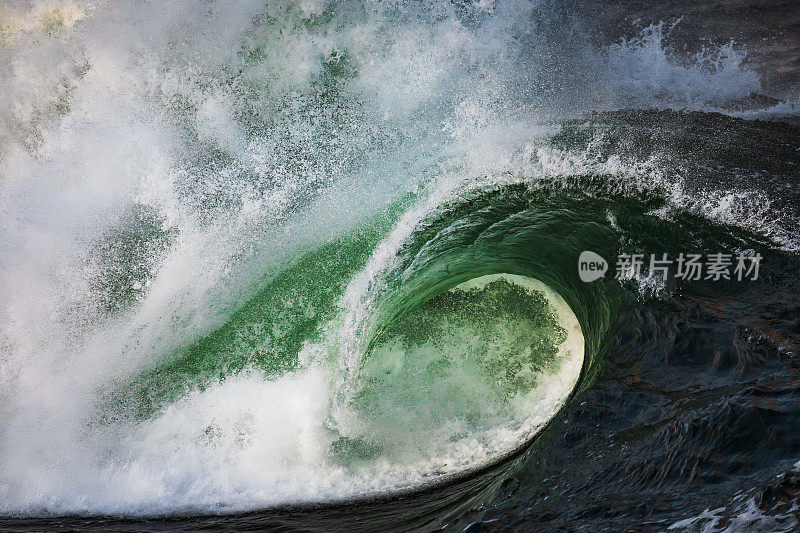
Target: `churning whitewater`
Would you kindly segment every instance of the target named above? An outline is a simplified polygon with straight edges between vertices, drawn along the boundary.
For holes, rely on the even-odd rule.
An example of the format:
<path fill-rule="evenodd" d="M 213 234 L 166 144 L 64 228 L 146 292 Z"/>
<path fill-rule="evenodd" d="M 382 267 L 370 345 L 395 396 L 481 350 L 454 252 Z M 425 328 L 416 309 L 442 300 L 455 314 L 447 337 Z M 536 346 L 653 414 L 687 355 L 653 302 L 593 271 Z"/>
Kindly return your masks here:
<path fill-rule="evenodd" d="M 611 258 L 620 243 L 642 242 L 650 229 L 627 222 L 648 219 L 694 236 L 701 245 L 797 251 L 796 233 L 762 190 L 690 185 L 656 153 L 616 150 L 614 134 L 635 128 L 611 112 L 646 107 L 677 131 L 681 117 L 671 109 L 747 118 L 795 116 L 797 102 L 782 102 L 756 110 L 741 103 L 761 89 L 759 76 L 745 66 L 746 50 L 725 42 L 679 60 L 668 45 L 671 22 L 645 27 L 634 37 L 602 48 L 591 44 L 579 20 L 551 3 L 522 0 L 465 2 L 235 1 L 182 0 L 155 5 L 130 1 L 39 0 L 0 6 L 0 501 L 0 515 L 232 512 L 302 502 L 328 502 L 408 491 L 443 483 L 506 458 L 531 442 L 586 378 L 620 300 L 610 289 L 576 285 L 575 257 L 590 246 Z M 637 279 L 642 297 L 668 290 Z M 724 239 L 699 230 L 723 227 Z"/>

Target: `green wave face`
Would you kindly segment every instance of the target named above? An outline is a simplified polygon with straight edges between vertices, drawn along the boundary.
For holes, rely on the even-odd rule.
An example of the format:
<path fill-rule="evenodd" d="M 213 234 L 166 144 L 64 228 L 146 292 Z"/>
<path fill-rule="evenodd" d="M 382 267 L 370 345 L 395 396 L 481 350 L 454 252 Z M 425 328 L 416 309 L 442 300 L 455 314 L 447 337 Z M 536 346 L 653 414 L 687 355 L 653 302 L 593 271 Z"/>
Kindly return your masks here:
<path fill-rule="evenodd" d="M 193 454 L 228 454 L 227 460 L 263 450 L 272 480 L 304 479 L 307 499 L 319 498 L 326 486 L 340 499 L 406 490 L 444 480 L 494 462 L 524 445 L 559 409 L 578 381 L 584 356 L 584 340 L 577 318 L 560 295 L 532 278 L 504 273 L 482 275 L 485 268 L 455 276 L 440 268 L 423 268 L 399 287 L 380 289 L 372 300 L 348 302 L 347 296 L 375 259 L 379 225 L 309 253 L 267 283 L 218 330 L 174 354 L 133 381 L 106 392 L 97 415 L 96 427 L 137 424 L 144 438 L 176 416 L 198 417 L 180 430 L 196 434 L 186 444 Z M 230 387 L 244 386 L 242 380 L 277 403 L 263 406 L 264 412 L 254 416 L 249 405 L 234 405 L 226 418 L 206 411 L 208 404 Z M 347 361 L 353 337 L 359 347 L 354 365 Z M 352 316 L 367 309 L 368 320 L 353 324 Z M 394 269 L 379 274 L 386 282 L 392 278 Z M 420 290 L 415 284 L 422 281 L 431 288 Z M 272 442 L 275 434 L 287 442 Z M 462 246 L 459 253 L 469 253 L 469 246 Z M 406 246 L 420 246 L 412 240 Z"/>
<path fill-rule="evenodd" d="M 588 175 L 561 180 L 461 188 L 426 211 L 426 197 L 406 201 L 390 218 L 378 220 L 347 236 L 309 252 L 278 274 L 258 282 L 250 299 L 217 330 L 175 353 L 153 369 L 105 393 L 96 421 L 97 429 L 137 427 L 130 455 L 153 466 L 187 456 L 198 458 L 200 471 L 257 488 L 268 481 L 270 502 L 337 500 L 410 490 L 471 472 L 521 449 L 550 421 L 578 385 L 589 387 L 609 348 L 603 341 L 623 301 L 630 301 L 630 293 L 611 276 L 589 284 L 578 280 L 577 257 L 585 249 L 613 259 L 622 239 L 636 250 L 669 250 L 674 232 L 681 232 L 701 247 L 708 243 L 732 249 L 759 238 L 687 213 L 664 219 L 656 214 L 673 200 L 658 190 L 615 192 L 620 185 L 612 176 Z M 163 451 L 177 430 L 180 446 L 165 455 Z"/>

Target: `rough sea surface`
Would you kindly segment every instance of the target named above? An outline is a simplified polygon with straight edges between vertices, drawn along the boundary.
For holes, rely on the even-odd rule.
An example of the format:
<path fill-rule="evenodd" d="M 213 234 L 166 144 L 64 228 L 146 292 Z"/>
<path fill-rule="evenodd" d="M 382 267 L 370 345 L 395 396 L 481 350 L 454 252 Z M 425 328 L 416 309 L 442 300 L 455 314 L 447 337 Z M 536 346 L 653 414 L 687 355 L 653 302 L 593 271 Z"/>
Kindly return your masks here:
<path fill-rule="evenodd" d="M 0 1 L 0 531 L 579 531 L 800 531 L 800 6 L 795 2 L 675 3 L 500 0 L 419 2 L 184 0 L 155 5 L 118 0 Z M 666 254 L 760 258 L 758 277 L 679 279 L 673 265 L 665 281 L 652 274 L 648 258 Z M 609 260 L 607 275 L 589 283 L 580 280 L 577 259 L 586 250 Z M 642 272 L 614 276 L 618 255 L 643 255 Z"/>

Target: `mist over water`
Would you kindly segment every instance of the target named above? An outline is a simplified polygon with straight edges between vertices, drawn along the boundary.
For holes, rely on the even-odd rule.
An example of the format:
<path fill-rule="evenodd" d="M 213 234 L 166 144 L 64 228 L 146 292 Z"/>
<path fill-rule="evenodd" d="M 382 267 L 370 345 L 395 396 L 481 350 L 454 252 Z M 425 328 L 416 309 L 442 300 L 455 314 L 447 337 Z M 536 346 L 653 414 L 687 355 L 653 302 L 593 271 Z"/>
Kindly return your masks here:
<path fill-rule="evenodd" d="M 161 3 L 41 0 L 0 5 L 0 504 L 2 515 L 225 512 L 410 490 L 485 466 L 523 446 L 559 411 L 578 383 L 584 361 L 593 361 L 618 304 L 610 289 L 570 288 L 572 256 L 591 243 L 620 243 L 609 227 L 615 195 L 640 202 L 628 212 L 683 224 L 682 215 L 724 226 L 777 250 L 797 251 L 797 235 L 758 187 L 698 188 L 670 169 L 656 149 L 616 150 L 615 131 L 584 124 L 591 113 L 643 109 L 713 112 L 745 119 L 796 117 L 797 101 L 753 105 L 749 98 L 762 91 L 761 78 L 746 65 L 747 50 L 734 42 L 680 55 L 669 40 L 674 20 L 641 28 L 634 38 L 599 46 L 590 40 L 591 18 L 549 2 L 480 2 L 188 1 Z M 594 222 L 575 240 L 563 226 L 584 223 L 583 215 Z M 561 205 L 541 191 L 568 195 Z M 601 189 L 591 200 L 574 191 Z M 715 244 L 698 230 L 698 243 Z"/>

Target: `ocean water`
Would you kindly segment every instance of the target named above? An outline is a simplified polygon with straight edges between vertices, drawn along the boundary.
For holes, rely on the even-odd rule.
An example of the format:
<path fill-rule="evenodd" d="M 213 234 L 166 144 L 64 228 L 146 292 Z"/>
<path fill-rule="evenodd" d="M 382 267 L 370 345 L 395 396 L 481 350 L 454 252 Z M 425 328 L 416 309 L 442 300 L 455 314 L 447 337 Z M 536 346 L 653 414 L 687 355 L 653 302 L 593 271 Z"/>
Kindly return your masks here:
<path fill-rule="evenodd" d="M 799 291 L 800 59 L 797 5 L 752 3 L 652 5 L 537 1 L 177 1 L 161 4 L 122 1 L 42 0 L 0 4 L 0 530 L 467 530 L 796 530 L 800 468 Z M 613 275 L 620 253 L 678 257 L 680 253 L 761 258 L 757 279 L 658 279 L 647 263 L 638 275 Z M 587 249 L 609 261 L 609 272 L 595 282 L 580 281 L 577 258 Z"/>

